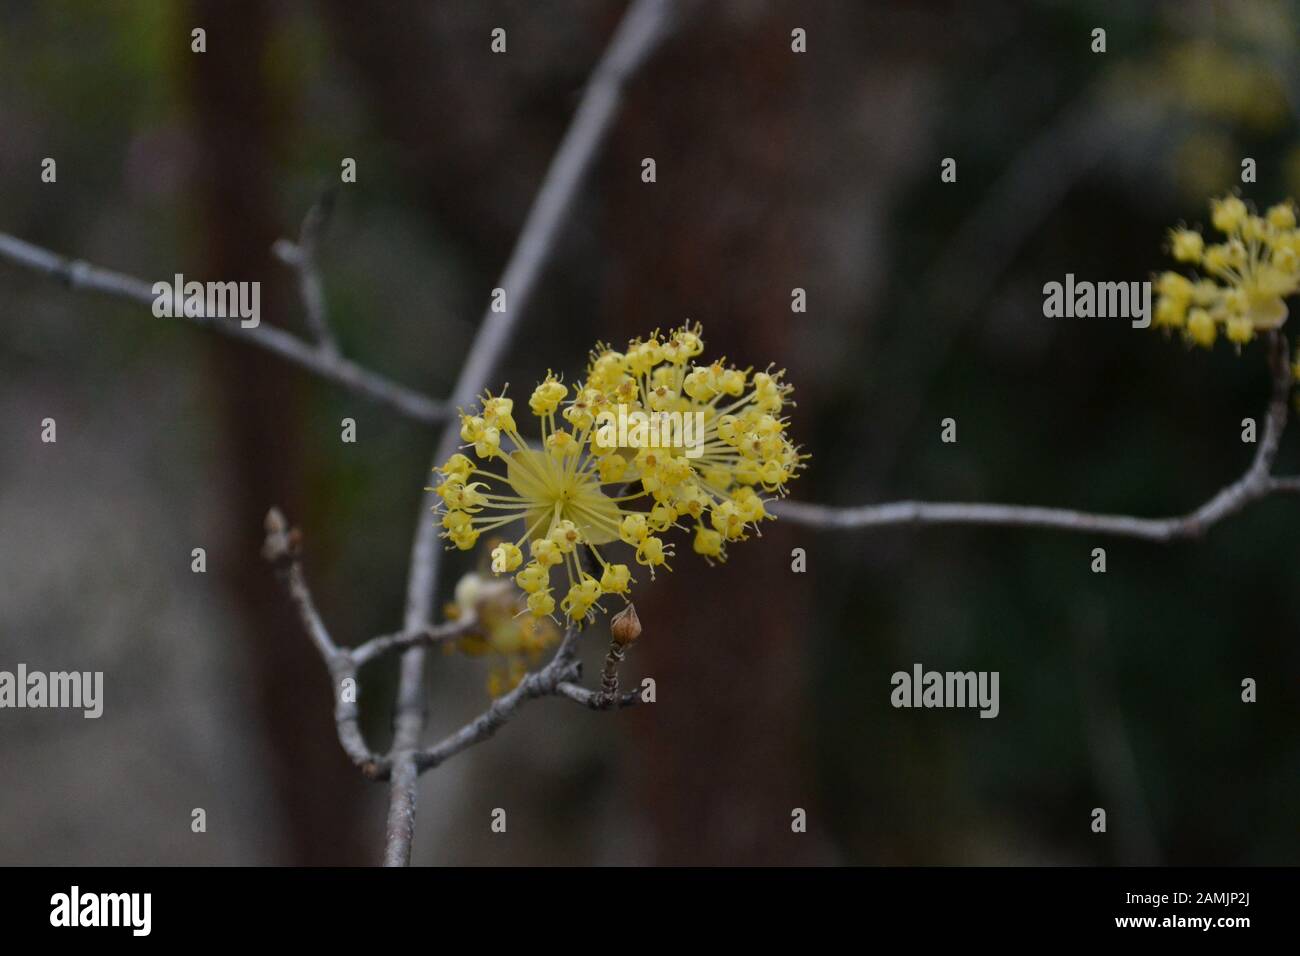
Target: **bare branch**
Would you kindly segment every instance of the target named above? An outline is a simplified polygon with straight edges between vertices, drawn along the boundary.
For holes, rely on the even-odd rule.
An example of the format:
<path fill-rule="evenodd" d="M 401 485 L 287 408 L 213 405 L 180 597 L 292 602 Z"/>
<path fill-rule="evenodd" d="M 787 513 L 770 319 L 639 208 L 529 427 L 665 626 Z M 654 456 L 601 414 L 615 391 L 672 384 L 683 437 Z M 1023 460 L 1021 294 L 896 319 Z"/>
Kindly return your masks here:
<path fill-rule="evenodd" d="M 561 681 L 561 674 L 549 665 L 541 671 L 526 675 L 517 687 L 495 700 L 485 712 L 442 741 L 415 754 L 415 766 L 419 772 L 431 769 L 470 746 L 488 739 L 509 720 L 525 701 L 539 697 L 554 694 Z"/>
<path fill-rule="evenodd" d="M 323 353 L 333 356 L 340 355 L 336 339 L 328 322 L 324 291 L 317 264 L 317 250 L 333 209 L 337 191 L 332 188 L 325 191 L 304 217 L 297 244 L 284 238 L 279 240 L 272 247 L 273 254 L 296 271 L 307 324 Z"/>
<path fill-rule="evenodd" d="M 1300 493 L 1300 477 L 1290 476 L 1285 477 L 1275 477 L 1270 480 L 1270 490 L 1275 493 L 1282 494 L 1295 494 Z"/>
<path fill-rule="evenodd" d="M 573 119 L 551 163 L 498 285 L 506 290 L 508 307 L 504 315 L 486 311 L 448 404 L 452 407 L 469 404 L 492 376 L 530 300 L 535 284 L 555 245 L 582 183 L 616 116 L 625 84 L 667 35 L 675 10 L 673 0 L 635 0 L 624 16 L 589 81 Z M 401 773 L 395 771 L 390 799 L 385 865 L 409 864 L 415 804 L 415 751 L 424 722 L 422 690 L 424 653 L 418 646 L 403 654 L 392 760 Z M 436 527 L 427 515 L 435 501 L 429 492 L 422 502 L 411 552 L 404 631 L 413 632 L 429 625 L 439 561 Z M 456 448 L 457 432 L 447 427 L 436 449 L 434 465 L 441 463 Z"/>
<path fill-rule="evenodd" d="M 472 631 L 477 623 L 472 615 L 460 620 L 412 632 L 378 636 L 353 649 L 341 648 L 332 639 L 317 609 L 301 565 L 302 537 L 298 528 L 291 528 L 281 512 L 273 507 L 266 516 L 263 555 L 274 567 L 285 584 L 288 595 L 299 615 L 306 633 L 326 665 L 333 682 L 336 699 L 335 713 L 340 742 L 350 759 L 371 779 L 388 779 L 393 771 L 392 761 L 369 750 L 359 729 L 357 673 L 360 667 L 387 652 L 417 646 L 434 646 L 451 641 Z M 353 680 L 351 700 L 347 702 L 341 690 L 344 679 Z"/>
<path fill-rule="evenodd" d="M 492 737 L 529 700 L 547 696 L 564 697 L 596 710 L 630 706 L 638 701 L 635 693 L 607 700 L 602 693 L 583 688 L 576 683 L 582 669 L 576 658 L 576 648 L 579 632 L 575 625 L 570 625 L 553 659 L 539 671 L 526 675 L 514 689 L 493 701 L 487 710 L 438 743 L 417 752 L 414 756 L 414 764 L 419 773 L 437 766 L 471 746 Z"/>
<path fill-rule="evenodd" d="M 639 694 L 634 691 L 611 697 L 604 693 L 591 690 L 570 682 L 563 682 L 556 686 L 555 693 L 593 710 L 604 710 L 629 707 L 638 703 L 640 699 Z"/>
<path fill-rule="evenodd" d="M 1149 518 L 1042 507 L 976 503 L 946 503 L 905 501 L 853 507 L 837 507 L 789 501 L 772 502 L 770 512 L 789 522 L 825 529 L 850 529 L 905 524 L 970 524 L 1037 527 L 1135 538 L 1163 542 L 1202 536 L 1208 528 L 1273 492 L 1300 492 L 1299 478 L 1274 478 L 1270 473 L 1287 420 L 1291 374 L 1285 338 L 1275 331 L 1269 337 L 1269 357 L 1272 380 L 1272 396 L 1262 434 L 1252 462 L 1243 475 L 1192 512 L 1178 517 Z"/>
<path fill-rule="evenodd" d="M 397 759 L 390 776 L 390 798 L 386 824 L 383 866 L 388 867 L 409 867 L 411 847 L 413 841 L 418 771 L 413 757 L 407 752 Z M 409 654 L 403 663 L 410 660 Z M 398 730 L 402 730 L 399 721 Z"/>
<path fill-rule="evenodd" d="M 409 648 L 439 646 L 456 640 L 473 631 L 478 624 L 473 614 L 462 618 L 439 625 L 423 627 L 413 631 L 383 635 L 373 638 L 349 652 L 358 668 L 373 659 L 394 650 L 405 650 Z"/>
<path fill-rule="evenodd" d="M 357 669 L 351 655 L 333 642 L 316 608 L 301 566 L 301 536 L 297 529 L 290 529 L 279 509 L 271 508 L 266 517 L 266 537 L 262 554 L 274 567 L 286 586 L 290 599 L 299 613 L 305 630 L 324 661 L 330 674 L 335 702 L 335 719 L 339 741 L 348 757 L 367 777 L 378 778 L 385 771 L 386 761 L 369 750 L 359 727 Z M 343 682 L 350 679 L 352 683 L 352 694 L 343 693 Z"/>
<path fill-rule="evenodd" d="M 277 570 L 311 640 L 325 662 L 335 685 L 338 735 L 343 749 L 368 779 L 391 781 L 392 792 L 413 793 L 418 775 L 472 745 L 489 738 L 528 700 L 543 696 L 562 696 L 595 710 L 621 708 L 637 703 L 637 694 L 613 695 L 604 687 L 600 693 L 580 686 L 581 666 L 577 659 L 578 628 L 571 624 L 550 662 L 541 670 L 527 675 L 515 689 L 495 700 L 487 710 L 444 741 L 422 752 L 409 751 L 400 757 L 376 755 L 369 750 L 359 729 L 356 693 L 348 703 L 340 691 L 343 679 L 352 679 L 355 692 L 358 667 L 390 650 L 443 643 L 473 630 L 476 622 L 472 618 L 408 633 L 380 636 L 352 650 L 336 646 L 317 610 L 301 567 L 301 533 L 290 527 L 280 511 L 272 507 L 266 518 L 266 537 L 262 554 Z M 385 855 L 386 865 L 404 865 L 408 860 L 400 854 L 413 834 L 414 802 L 403 799 L 390 802 Z"/>
<path fill-rule="evenodd" d="M 602 671 L 601 680 L 601 689 L 598 695 L 599 702 L 611 702 L 618 697 L 619 687 L 619 670 L 625 658 L 625 647 L 616 640 L 611 640 Z"/>
<path fill-rule="evenodd" d="M 216 331 L 270 352 L 323 378 L 389 407 L 409 418 L 429 424 L 445 421 L 450 415 L 449 406 L 392 381 L 319 346 L 310 344 L 283 330 L 265 323 L 246 328 L 236 319 L 182 316 L 184 320 Z M 73 260 L 0 232 L 0 258 L 59 281 L 73 291 L 100 294 L 152 307 L 155 301 L 152 284 L 138 278 L 98 267 L 79 260 Z"/>
<path fill-rule="evenodd" d="M 384 857 L 384 866 L 409 866 L 413 837 L 418 773 L 414 753 L 426 719 L 423 684 L 424 650 L 418 647 L 406 650 L 400 660 L 400 666 L 393 741 L 388 758 L 392 766 Z"/>

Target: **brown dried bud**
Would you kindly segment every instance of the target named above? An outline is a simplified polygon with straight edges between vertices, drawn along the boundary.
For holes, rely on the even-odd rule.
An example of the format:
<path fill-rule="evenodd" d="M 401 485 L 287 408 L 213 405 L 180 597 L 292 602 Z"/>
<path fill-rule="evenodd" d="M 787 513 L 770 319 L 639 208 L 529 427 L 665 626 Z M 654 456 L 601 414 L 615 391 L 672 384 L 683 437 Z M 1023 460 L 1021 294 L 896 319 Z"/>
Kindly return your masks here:
<path fill-rule="evenodd" d="M 642 632 L 642 628 L 633 604 L 629 603 L 624 609 L 613 616 L 610 623 L 610 630 L 613 640 L 620 645 L 625 647 L 636 641 Z"/>

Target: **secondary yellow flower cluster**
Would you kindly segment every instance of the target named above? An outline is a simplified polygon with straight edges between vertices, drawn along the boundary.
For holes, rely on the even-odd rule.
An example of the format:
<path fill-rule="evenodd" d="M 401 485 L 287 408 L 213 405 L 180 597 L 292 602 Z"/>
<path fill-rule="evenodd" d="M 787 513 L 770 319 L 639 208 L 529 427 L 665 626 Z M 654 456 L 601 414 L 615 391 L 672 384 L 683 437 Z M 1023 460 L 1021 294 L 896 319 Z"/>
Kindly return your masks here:
<path fill-rule="evenodd" d="M 1256 50 L 1244 55 L 1212 42 L 1189 42 L 1170 47 L 1163 53 L 1160 64 L 1161 82 L 1174 104 L 1214 119 L 1239 123 L 1258 131 L 1275 130 L 1285 123 L 1288 112 L 1286 91 L 1268 65 L 1267 50 Z"/>
<path fill-rule="evenodd" d="M 1300 289 L 1300 233 L 1293 204 L 1288 200 L 1269 208 L 1264 216 L 1255 215 L 1243 200 L 1232 195 L 1211 201 L 1211 223 L 1224 238 L 1221 242 L 1207 243 L 1199 231 L 1183 228 L 1171 230 L 1171 253 L 1176 260 L 1196 267 L 1200 274 L 1190 278 L 1172 271 L 1161 274 L 1154 284 L 1158 294 L 1153 323 L 1160 327 L 1181 329 L 1189 341 L 1207 348 L 1214 344 L 1221 327 L 1228 340 L 1239 345 L 1252 340 L 1258 331 L 1280 328 L 1289 313 L 1283 300 Z"/>
<path fill-rule="evenodd" d="M 487 687 L 489 694 L 496 698 L 517 686 L 527 672 L 538 664 L 545 650 L 559 641 L 560 633 L 552 619 L 521 616 L 520 592 L 507 581 L 500 581 L 471 572 L 462 577 L 455 588 L 455 602 L 447 606 L 446 615 L 449 620 L 460 620 L 472 614 L 475 620 L 474 631 L 447 647 L 470 656 L 492 658 Z"/>
<path fill-rule="evenodd" d="M 534 617 L 548 616 L 556 610 L 551 571 L 561 565 L 568 580 L 558 609 L 572 621 L 592 617 L 603 595 L 626 597 L 634 580 L 628 564 L 608 561 L 601 547 L 622 542 L 651 577 L 675 555 L 664 535 L 675 527 L 693 529 L 693 549 L 707 560 L 725 560 L 728 543 L 745 539 L 768 515 L 764 495 L 781 495 L 807 459 L 786 436 L 787 420 L 782 414 L 792 391 L 780 372 L 743 370 L 723 363 L 697 364 L 704 347 L 698 324 L 631 340 L 622 352 L 599 343 L 591 354 L 584 382 L 572 390 L 551 372 L 533 391 L 527 403 L 540 431 L 540 444 L 530 445 L 518 431 L 512 398 L 486 393 L 478 409 L 460 413 L 463 449 L 438 468 L 442 536 L 464 551 L 473 548 L 482 534 L 519 522 L 522 534 L 491 549 L 491 568 L 497 574 L 513 573 Z M 668 427 L 619 444 L 627 435 L 605 426 L 612 415 L 700 422 L 694 447 L 686 447 Z M 584 550 L 596 560 L 595 575 L 585 568 L 581 556 Z"/>

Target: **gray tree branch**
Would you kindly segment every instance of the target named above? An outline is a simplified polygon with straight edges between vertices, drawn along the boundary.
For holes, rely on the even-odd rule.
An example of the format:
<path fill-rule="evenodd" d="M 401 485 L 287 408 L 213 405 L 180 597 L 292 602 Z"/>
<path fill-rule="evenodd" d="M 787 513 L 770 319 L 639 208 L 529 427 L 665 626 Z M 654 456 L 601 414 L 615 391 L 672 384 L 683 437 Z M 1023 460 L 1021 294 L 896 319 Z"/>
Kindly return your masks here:
<path fill-rule="evenodd" d="M 266 516 L 263 554 L 281 577 L 306 633 L 330 672 L 335 698 L 335 717 L 340 744 L 353 763 L 371 780 L 391 780 L 394 787 L 415 784 L 408 776 L 428 770 L 472 745 L 490 738 L 526 701 L 544 696 L 559 696 L 599 711 L 636 704 L 637 694 L 626 694 L 616 698 L 580 686 L 581 666 L 577 658 L 578 627 L 570 625 L 550 662 L 538 671 L 527 674 L 516 688 L 493 701 L 487 710 L 440 743 L 411 754 L 407 760 L 395 761 L 391 755 L 379 755 L 370 750 L 359 728 L 357 672 L 363 664 L 393 650 L 444 643 L 474 631 L 477 622 L 472 617 L 416 631 L 378 637 L 350 650 L 336 645 L 318 611 L 301 565 L 302 537 L 298 528 L 291 528 L 279 509 L 272 508 Z M 350 696 L 342 692 L 345 679 L 353 681 Z"/>
<path fill-rule="evenodd" d="M 970 524 L 1032 527 L 1137 538 L 1159 542 L 1199 537 L 1215 524 L 1238 513 L 1248 505 L 1274 493 L 1300 492 L 1300 477 L 1278 478 L 1270 474 L 1287 421 L 1291 376 L 1286 340 L 1280 332 L 1271 332 L 1268 341 L 1272 394 L 1261 436 L 1251 463 L 1243 475 L 1190 513 L 1176 517 L 1150 518 L 1043 507 L 999 504 L 904 501 L 852 507 L 839 507 L 788 501 L 773 502 L 768 510 L 788 522 L 824 529 L 853 529 L 908 524 Z"/>
<path fill-rule="evenodd" d="M 262 554 L 275 568 L 285 585 L 290 599 L 297 611 L 307 634 L 324 661 L 330 674 L 335 706 L 335 719 L 339 741 L 348 757 L 367 777 L 377 776 L 382 759 L 370 750 L 360 729 L 356 678 L 357 668 L 350 654 L 334 643 L 317 610 L 301 566 L 301 536 L 297 529 L 291 529 L 278 509 L 272 508 L 267 515 L 265 524 L 266 536 Z M 352 695 L 343 694 L 343 681 L 352 680 Z"/>
<path fill-rule="evenodd" d="M 563 697 L 593 709 L 600 710 L 629 706 L 637 702 L 638 697 L 633 692 L 612 700 L 602 702 L 601 693 L 583 687 L 575 683 L 581 675 L 581 667 L 576 657 L 579 629 L 570 624 L 554 657 L 541 670 L 527 674 L 515 688 L 498 698 L 481 714 L 441 741 L 414 753 L 414 764 L 420 773 L 439 765 L 456 754 L 493 736 L 527 701 L 548 696 Z"/>
<path fill-rule="evenodd" d="M 310 209 L 304 218 L 297 243 L 284 239 L 279 240 L 271 247 L 274 254 L 297 273 L 306 322 L 323 353 L 336 357 L 340 354 L 336 339 L 328 321 L 325 296 L 316 258 L 319 244 L 333 210 L 336 194 L 335 189 L 327 189 Z"/>
<path fill-rule="evenodd" d="M 182 316 L 182 320 L 211 329 L 272 353 L 319 376 L 395 410 L 406 417 L 429 424 L 445 421 L 450 415 L 451 406 L 428 397 L 347 360 L 328 347 L 308 343 L 288 332 L 265 323 L 245 329 L 238 319 Z M 151 307 L 156 299 L 151 283 L 132 276 L 95 266 L 80 260 L 73 260 L 0 232 L 0 260 L 4 260 L 60 282 L 73 291 L 99 294 Z"/>
<path fill-rule="evenodd" d="M 359 688 L 357 677 L 360 666 L 388 652 L 418 645 L 438 645 L 472 632 L 476 624 L 473 616 L 415 632 L 380 636 L 351 649 L 340 647 L 334 642 L 317 608 L 301 564 L 302 536 L 298 528 L 291 528 L 279 509 L 273 507 L 266 516 L 263 555 L 273 566 L 284 583 L 289 599 L 297 611 L 305 632 L 325 664 L 330 675 L 335 699 L 335 717 L 340 744 L 353 763 L 370 779 L 384 779 L 391 769 L 389 759 L 370 750 L 359 728 Z M 350 695 L 343 692 L 345 680 L 352 680 Z"/>

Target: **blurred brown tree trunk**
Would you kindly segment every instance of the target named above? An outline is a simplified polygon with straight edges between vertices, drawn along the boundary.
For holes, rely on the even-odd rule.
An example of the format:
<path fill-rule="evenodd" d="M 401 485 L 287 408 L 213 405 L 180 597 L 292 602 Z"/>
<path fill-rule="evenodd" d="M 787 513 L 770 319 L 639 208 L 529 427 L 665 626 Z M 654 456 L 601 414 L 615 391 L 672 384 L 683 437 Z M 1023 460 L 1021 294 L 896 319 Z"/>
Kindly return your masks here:
<path fill-rule="evenodd" d="M 763 17 L 728 23 L 728 13 L 701 5 L 685 31 L 634 88 L 604 169 L 610 259 L 604 312 L 622 338 L 696 319 L 704 323 L 708 355 L 742 355 L 745 361 L 787 357 L 805 317 L 790 314 L 790 289 L 813 275 L 798 253 L 797 181 L 788 168 L 798 135 L 790 105 L 799 77 L 788 57 L 752 54 L 761 45 L 788 46 L 779 25 Z M 671 574 L 663 575 L 637 599 L 646 631 L 636 650 L 636 670 L 657 681 L 658 703 L 633 715 L 626 764 L 655 863 L 700 865 L 816 862 L 820 840 L 791 832 L 791 810 L 803 807 L 816 822 L 810 764 L 800 733 L 806 725 L 803 688 L 808 617 L 804 576 L 791 572 L 789 536 L 781 529 L 733 547 L 729 564 L 709 570 L 683 541 Z M 692 74 L 693 93 L 688 99 L 657 97 L 655 79 L 685 72 Z M 657 182 L 642 183 L 641 162 L 655 158 Z"/>
<path fill-rule="evenodd" d="M 225 426 L 223 442 L 234 521 L 223 530 L 226 536 L 209 558 L 242 615 L 252 693 L 269 752 L 271 788 L 278 800 L 284 862 L 301 865 L 359 864 L 378 858 L 373 842 L 381 827 L 369 826 L 365 844 L 359 830 L 359 796 L 365 784 L 338 749 L 322 668 L 271 573 L 259 557 L 263 517 L 271 504 L 283 504 L 291 515 L 300 513 L 302 479 L 298 439 L 301 374 L 264 352 L 212 335 L 209 388 Z M 263 68 L 270 25 L 267 5 L 253 0 L 196 0 L 188 21 L 207 30 L 207 53 L 185 54 L 199 155 L 196 192 L 206 242 L 203 280 L 262 282 L 262 322 L 298 314 L 285 269 L 275 264 L 268 250 L 278 235 L 297 233 L 277 223 L 273 194 L 273 131 Z"/>

